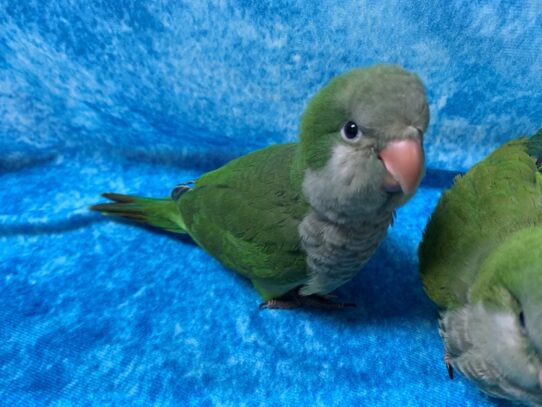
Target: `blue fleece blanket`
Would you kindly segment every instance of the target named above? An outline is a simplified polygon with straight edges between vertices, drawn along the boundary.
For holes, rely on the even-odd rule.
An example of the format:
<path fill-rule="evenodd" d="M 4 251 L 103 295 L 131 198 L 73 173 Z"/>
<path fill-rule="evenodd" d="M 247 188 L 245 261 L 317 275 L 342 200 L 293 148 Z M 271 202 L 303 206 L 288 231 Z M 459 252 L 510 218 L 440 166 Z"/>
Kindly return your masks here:
<path fill-rule="evenodd" d="M 443 188 L 449 187 L 454 173 L 466 169 L 498 144 L 518 135 L 533 133 L 542 123 L 542 22 L 540 1 L 456 1 L 431 4 L 425 1 L 329 2 L 322 6 L 303 1 L 258 2 L 227 0 L 213 2 L 81 0 L 22 1 L 0 0 L 0 405 L 297 405 L 352 406 L 424 405 L 485 406 L 495 404 L 460 376 L 450 382 L 444 364 L 435 306 L 424 296 L 418 276 L 416 250 L 425 224 Z M 357 302 L 358 307 L 340 312 L 258 310 L 259 297 L 248 282 L 225 268 L 191 243 L 167 234 L 112 221 L 86 210 L 105 191 L 164 196 L 172 187 L 249 151 L 275 143 L 296 140 L 299 119 L 308 98 L 333 76 L 353 67 L 377 62 L 397 63 L 418 72 L 428 87 L 432 120 L 426 139 L 429 172 L 417 196 L 398 213 L 396 224 L 362 274 L 339 290 L 339 296 Z"/>

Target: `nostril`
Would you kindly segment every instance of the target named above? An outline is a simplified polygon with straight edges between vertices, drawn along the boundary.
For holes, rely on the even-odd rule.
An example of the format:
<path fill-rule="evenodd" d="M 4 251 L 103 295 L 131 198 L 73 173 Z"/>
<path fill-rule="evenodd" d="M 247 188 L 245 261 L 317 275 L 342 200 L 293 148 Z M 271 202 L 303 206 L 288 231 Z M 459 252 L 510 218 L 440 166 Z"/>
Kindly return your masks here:
<path fill-rule="evenodd" d="M 415 139 L 420 137 L 422 133 L 421 128 L 410 125 L 405 128 L 402 134 L 402 137 Z"/>

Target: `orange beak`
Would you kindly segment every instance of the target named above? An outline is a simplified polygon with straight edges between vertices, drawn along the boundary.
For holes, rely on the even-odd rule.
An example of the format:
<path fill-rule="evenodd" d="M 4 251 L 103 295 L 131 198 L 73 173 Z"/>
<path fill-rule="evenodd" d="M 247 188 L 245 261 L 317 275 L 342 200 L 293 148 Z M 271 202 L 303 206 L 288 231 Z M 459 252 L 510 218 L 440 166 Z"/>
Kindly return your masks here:
<path fill-rule="evenodd" d="M 423 176 L 424 170 L 424 153 L 420 141 L 413 139 L 404 139 L 390 142 L 380 153 L 379 157 L 386 168 L 387 172 L 383 187 L 386 192 L 394 193 L 402 191 L 406 195 L 413 195 L 417 189 Z"/>

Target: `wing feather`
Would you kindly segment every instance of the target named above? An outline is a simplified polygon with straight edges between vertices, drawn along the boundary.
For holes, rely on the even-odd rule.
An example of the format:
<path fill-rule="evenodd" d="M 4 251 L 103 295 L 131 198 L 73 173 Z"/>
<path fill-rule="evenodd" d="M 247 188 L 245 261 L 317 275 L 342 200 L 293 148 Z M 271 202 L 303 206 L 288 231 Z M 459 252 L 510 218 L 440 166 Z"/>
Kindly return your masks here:
<path fill-rule="evenodd" d="M 289 286 L 294 282 L 302 282 L 306 278 L 305 263 L 305 256 L 301 249 L 298 227 L 308 207 L 292 177 L 292 165 L 295 153 L 295 143 L 266 148 L 240 158 L 215 171 L 207 174 L 197 180 L 193 189 L 183 194 L 179 200 L 179 206 L 189 233 L 197 243 L 226 266 L 253 280 L 263 280 L 280 285 Z"/>

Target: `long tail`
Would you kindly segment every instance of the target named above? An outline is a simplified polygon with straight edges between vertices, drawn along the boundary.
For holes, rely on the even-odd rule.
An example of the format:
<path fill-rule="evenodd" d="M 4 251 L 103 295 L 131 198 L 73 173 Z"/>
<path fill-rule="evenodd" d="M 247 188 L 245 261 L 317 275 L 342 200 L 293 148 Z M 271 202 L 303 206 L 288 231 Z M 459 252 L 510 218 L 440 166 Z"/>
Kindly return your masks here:
<path fill-rule="evenodd" d="M 102 196 L 114 202 L 94 205 L 88 208 L 92 210 L 102 212 L 103 214 L 115 216 L 142 223 L 147 224 L 176 233 L 187 233 L 186 228 L 177 204 L 173 199 L 169 198 L 160 199 L 139 197 L 112 193 L 104 193 Z"/>

